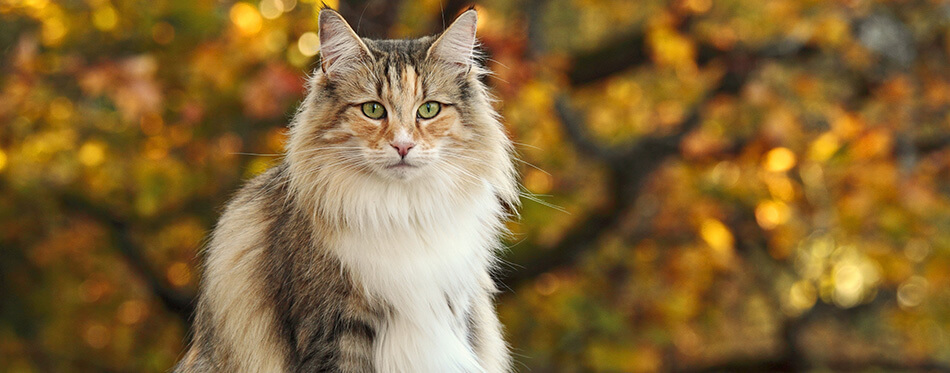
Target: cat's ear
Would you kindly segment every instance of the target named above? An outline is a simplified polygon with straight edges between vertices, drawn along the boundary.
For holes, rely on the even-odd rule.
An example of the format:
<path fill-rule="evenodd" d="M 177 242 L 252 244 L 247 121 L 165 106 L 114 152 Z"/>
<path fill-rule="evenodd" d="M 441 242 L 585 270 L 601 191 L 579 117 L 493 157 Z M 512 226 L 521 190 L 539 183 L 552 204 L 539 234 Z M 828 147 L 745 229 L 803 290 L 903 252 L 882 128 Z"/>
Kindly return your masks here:
<path fill-rule="evenodd" d="M 429 49 L 427 53 L 427 57 L 437 58 L 450 63 L 461 65 L 468 68 L 475 64 L 475 59 L 477 12 L 473 9 L 469 9 L 460 15 L 438 38 Z"/>
<path fill-rule="evenodd" d="M 345 67 L 352 67 L 354 62 L 371 59 L 371 54 L 366 46 L 340 14 L 330 8 L 325 8 L 320 11 L 318 20 L 319 24 L 321 67 L 324 73 L 329 75 Z"/>

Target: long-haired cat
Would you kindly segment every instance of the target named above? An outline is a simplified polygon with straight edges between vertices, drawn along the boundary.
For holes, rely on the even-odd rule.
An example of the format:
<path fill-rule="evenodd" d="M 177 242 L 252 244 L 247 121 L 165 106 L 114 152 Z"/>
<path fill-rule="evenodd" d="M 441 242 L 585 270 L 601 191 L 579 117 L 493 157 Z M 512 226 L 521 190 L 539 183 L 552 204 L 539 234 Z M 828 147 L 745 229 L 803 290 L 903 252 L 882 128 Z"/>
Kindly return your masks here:
<path fill-rule="evenodd" d="M 309 80 L 309 91 L 291 125 L 286 157 L 279 165 L 250 181 L 226 207 L 205 254 L 204 272 L 190 347 L 175 370 L 179 372 L 509 372 L 510 358 L 493 305 L 494 283 L 490 276 L 504 223 L 519 201 L 511 144 L 490 104 L 490 97 L 480 79 L 487 72 L 476 62 L 476 11 L 467 10 L 439 36 L 407 40 L 372 40 L 359 38 L 339 14 L 326 8 L 319 15 L 321 65 Z"/>

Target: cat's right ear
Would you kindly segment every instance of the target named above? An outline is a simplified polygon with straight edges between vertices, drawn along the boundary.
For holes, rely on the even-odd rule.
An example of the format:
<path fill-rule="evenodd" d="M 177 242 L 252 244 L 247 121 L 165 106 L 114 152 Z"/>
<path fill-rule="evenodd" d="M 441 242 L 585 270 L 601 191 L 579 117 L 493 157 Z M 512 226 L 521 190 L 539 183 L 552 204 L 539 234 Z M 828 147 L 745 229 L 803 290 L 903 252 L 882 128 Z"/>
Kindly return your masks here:
<path fill-rule="evenodd" d="M 477 25 L 477 13 L 473 7 L 460 15 L 437 39 L 428 50 L 427 56 L 434 57 L 453 64 L 467 68 L 467 69 L 476 64 L 475 60 L 476 54 L 475 50 L 477 42 L 475 36 Z"/>
<path fill-rule="evenodd" d="M 346 67 L 353 67 L 354 63 L 371 59 L 371 54 L 366 46 L 340 14 L 330 8 L 325 8 L 320 11 L 318 20 L 319 26 L 321 69 L 328 76 Z"/>

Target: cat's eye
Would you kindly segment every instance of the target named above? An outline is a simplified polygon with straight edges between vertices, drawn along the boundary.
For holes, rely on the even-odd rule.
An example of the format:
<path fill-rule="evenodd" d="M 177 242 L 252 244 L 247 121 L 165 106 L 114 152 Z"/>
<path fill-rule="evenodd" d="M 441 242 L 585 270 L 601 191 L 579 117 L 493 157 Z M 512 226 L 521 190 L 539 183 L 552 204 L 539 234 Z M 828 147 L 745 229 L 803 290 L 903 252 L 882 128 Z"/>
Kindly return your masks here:
<path fill-rule="evenodd" d="M 430 101 L 423 104 L 419 107 L 417 112 L 419 117 L 425 119 L 430 119 L 436 116 L 440 112 L 441 108 L 441 103 L 434 101 Z"/>
<path fill-rule="evenodd" d="M 386 111 L 382 104 L 378 102 L 368 102 L 362 104 L 362 112 L 368 117 L 372 119 L 380 119 L 386 117 Z"/>

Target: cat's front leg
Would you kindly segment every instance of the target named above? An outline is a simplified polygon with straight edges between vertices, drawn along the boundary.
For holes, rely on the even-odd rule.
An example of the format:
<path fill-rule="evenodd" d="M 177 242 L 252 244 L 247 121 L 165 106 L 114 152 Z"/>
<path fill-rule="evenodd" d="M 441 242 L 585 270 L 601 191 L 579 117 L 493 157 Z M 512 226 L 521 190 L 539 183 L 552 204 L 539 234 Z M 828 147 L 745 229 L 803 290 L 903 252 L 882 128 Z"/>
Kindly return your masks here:
<path fill-rule="evenodd" d="M 488 373 L 498 373 L 509 372 L 513 369 L 508 347 L 503 338 L 502 327 L 495 312 L 494 299 L 495 287 L 489 278 L 489 288 L 476 296 L 473 301 L 468 320 L 471 336 L 470 341 L 484 371 Z"/>

